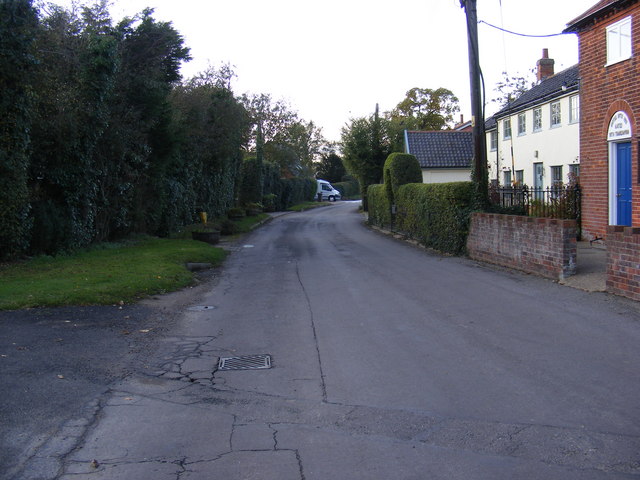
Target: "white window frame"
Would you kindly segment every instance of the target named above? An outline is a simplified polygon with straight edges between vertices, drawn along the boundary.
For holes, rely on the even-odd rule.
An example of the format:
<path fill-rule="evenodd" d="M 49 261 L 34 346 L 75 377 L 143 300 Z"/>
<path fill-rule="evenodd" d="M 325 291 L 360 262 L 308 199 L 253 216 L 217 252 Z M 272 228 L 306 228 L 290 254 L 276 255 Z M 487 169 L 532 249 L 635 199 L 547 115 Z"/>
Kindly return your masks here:
<path fill-rule="evenodd" d="M 511 119 L 512 118 L 508 118 L 503 120 L 503 140 L 508 140 L 512 138 Z"/>
<path fill-rule="evenodd" d="M 515 184 L 518 186 L 523 186 L 524 182 L 524 170 L 520 169 L 522 170 L 516 170 L 515 173 Z"/>
<path fill-rule="evenodd" d="M 580 172 L 580 164 L 570 164 L 569 167 L 569 176 L 570 174 L 569 180 L 572 181 L 579 182 Z"/>
<path fill-rule="evenodd" d="M 629 16 L 613 24 L 609 25 L 606 29 L 606 38 L 607 62 L 605 66 L 612 65 L 628 59 L 632 57 L 632 21 L 631 16 Z"/>
<path fill-rule="evenodd" d="M 543 108 L 539 107 L 533 109 L 533 132 L 537 132 L 542 130 L 542 109 Z"/>
<path fill-rule="evenodd" d="M 490 132 L 490 151 L 496 151 L 498 146 L 498 134 L 497 129 Z"/>
<path fill-rule="evenodd" d="M 519 114 L 518 115 L 518 136 L 521 136 L 526 135 L 526 117 L 525 113 L 521 113 Z"/>
<path fill-rule="evenodd" d="M 511 187 L 512 185 L 512 174 L 511 170 L 507 170 L 503 171 L 503 185 L 506 187 Z"/>
<path fill-rule="evenodd" d="M 550 102 L 550 128 L 556 128 L 560 127 L 562 123 L 561 106 L 561 101 Z"/>
<path fill-rule="evenodd" d="M 569 97 L 569 123 L 571 124 L 579 122 L 580 110 L 580 104 L 579 95 L 574 95 Z"/>
<path fill-rule="evenodd" d="M 550 167 L 551 175 L 551 182 L 552 186 L 556 187 L 564 185 L 563 184 L 563 167 L 562 165 L 558 165 L 556 166 L 552 166 Z"/>

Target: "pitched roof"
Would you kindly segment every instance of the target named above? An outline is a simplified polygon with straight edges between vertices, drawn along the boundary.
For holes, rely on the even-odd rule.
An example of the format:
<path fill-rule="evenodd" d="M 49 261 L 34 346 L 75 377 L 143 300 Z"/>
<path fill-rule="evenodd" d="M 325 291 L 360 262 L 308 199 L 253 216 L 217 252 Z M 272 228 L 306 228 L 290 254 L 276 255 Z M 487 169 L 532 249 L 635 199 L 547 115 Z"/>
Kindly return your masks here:
<path fill-rule="evenodd" d="M 562 33 L 567 33 L 576 32 L 585 27 L 600 16 L 605 15 L 610 10 L 617 8 L 623 8 L 631 4 L 636 3 L 637 0 L 599 0 L 596 4 L 574 19 L 567 23 L 567 27 Z"/>
<path fill-rule="evenodd" d="M 579 72 L 578 65 L 575 65 L 542 81 L 521 95 L 513 102 L 493 115 L 498 118 L 513 114 L 532 107 L 538 104 L 545 103 L 563 95 L 579 90 Z"/>
<path fill-rule="evenodd" d="M 418 160 L 421 168 L 470 168 L 473 158 L 473 145 L 472 132 L 466 131 L 405 131 L 405 148 L 407 152 L 415 156 Z"/>
<path fill-rule="evenodd" d="M 494 115 L 485 120 L 485 131 L 492 130 L 490 129 L 496 128 L 497 124 L 497 121 Z"/>

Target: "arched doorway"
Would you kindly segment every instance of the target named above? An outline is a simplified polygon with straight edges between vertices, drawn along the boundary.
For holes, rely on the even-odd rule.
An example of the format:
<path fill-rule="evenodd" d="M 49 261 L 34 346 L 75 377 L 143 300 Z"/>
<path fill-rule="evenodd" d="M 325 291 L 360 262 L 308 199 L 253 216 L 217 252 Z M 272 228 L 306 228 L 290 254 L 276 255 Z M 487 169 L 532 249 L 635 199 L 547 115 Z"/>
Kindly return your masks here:
<path fill-rule="evenodd" d="M 609 150 L 609 224 L 630 226 L 632 222 L 632 176 L 631 147 L 632 127 L 627 114 L 621 110 L 613 115 L 609 124 L 608 134 Z"/>

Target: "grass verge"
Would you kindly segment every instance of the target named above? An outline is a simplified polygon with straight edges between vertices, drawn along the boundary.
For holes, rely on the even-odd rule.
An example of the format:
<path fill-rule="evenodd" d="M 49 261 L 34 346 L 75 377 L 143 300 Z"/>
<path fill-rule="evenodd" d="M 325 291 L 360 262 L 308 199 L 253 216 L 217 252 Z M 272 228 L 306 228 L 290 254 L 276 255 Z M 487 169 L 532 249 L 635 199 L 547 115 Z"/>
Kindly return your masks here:
<path fill-rule="evenodd" d="M 185 287 L 193 282 L 193 274 L 183 266 L 188 262 L 203 262 L 219 265 L 227 254 L 220 248 L 213 247 L 205 243 L 186 239 L 161 239 L 148 237 L 137 241 L 120 244 L 103 244 L 86 251 L 67 256 L 33 258 L 28 261 L 7 265 L 0 268 L 0 306 L 1 310 L 35 307 L 71 305 L 110 304 L 135 300 L 145 296 L 172 291 Z"/>

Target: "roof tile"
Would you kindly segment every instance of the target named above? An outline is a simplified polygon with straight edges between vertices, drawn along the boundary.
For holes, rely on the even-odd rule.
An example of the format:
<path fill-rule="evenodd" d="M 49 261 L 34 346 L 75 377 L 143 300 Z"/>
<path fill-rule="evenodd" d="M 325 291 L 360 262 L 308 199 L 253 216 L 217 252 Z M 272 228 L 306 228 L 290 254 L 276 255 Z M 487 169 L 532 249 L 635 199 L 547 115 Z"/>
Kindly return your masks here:
<path fill-rule="evenodd" d="M 473 145 L 472 132 L 464 131 L 407 131 L 408 152 L 416 157 L 420 164 L 421 168 L 469 168 L 473 159 Z"/>

